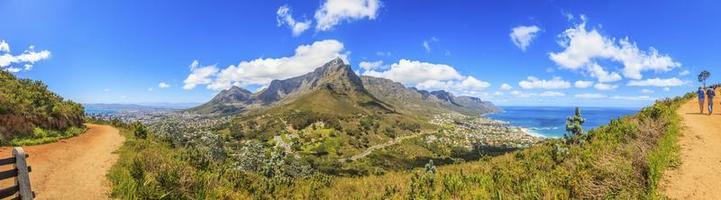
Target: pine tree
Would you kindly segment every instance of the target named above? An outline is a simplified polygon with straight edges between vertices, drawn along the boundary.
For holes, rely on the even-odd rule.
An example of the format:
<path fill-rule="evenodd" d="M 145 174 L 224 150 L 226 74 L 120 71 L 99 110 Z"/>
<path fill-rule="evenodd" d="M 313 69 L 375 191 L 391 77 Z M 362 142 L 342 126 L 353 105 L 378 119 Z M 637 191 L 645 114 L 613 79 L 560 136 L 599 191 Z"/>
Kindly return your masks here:
<path fill-rule="evenodd" d="M 585 121 L 585 120 L 581 115 L 580 108 L 576 107 L 574 116 L 568 117 L 566 123 L 566 131 L 570 133 L 573 136 L 577 136 L 582 135 L 584 131 L 582 125 Z"/>

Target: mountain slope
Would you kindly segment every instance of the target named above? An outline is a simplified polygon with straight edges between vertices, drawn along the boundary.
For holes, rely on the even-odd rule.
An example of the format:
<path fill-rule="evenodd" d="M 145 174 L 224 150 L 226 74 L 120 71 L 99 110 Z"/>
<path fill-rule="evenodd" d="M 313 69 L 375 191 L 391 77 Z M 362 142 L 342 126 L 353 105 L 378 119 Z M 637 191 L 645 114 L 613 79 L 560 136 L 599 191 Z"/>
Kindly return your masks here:
<path fill-rule="evenodd" d="M 208 102 L 199 106 L 192 108 L 188 109 L 189 112 L 202 113 L 208 114 L 213 113 L 223 114 L 238 113 L 244 111 L 247 105 L 247 101 L 249 101 L 251 97 L 252 93 L 245 89 L 235 86 L 230 88 L 222 91 L 212 99 Z"/>
<path fill-rule="evenodd" d="M 442 90 L 429 92 L 424 90 L 419 90 L 415 88 L 407 88 L 400 83 L 388 79 L 366 76 L 362 76 L 361 79 L 365 87 L 376 97 L 382 100 L 398 107 L 408 113 L 421 114 L 426 115 L 439 113 L 453 111 L 469 115 L 477 115 L 500 111 L 501 110 L 491 103 L 475 97 L 461 96 L 455 96 L 448 92 Z"/>
<path fill-rule="evenodd" d="M 65 100 L 58 95 L 48 90 L 47 86 L 39 81 L 34 81 L 27 79 L 18 79 L 13 75 L 5 71 L 0 70 L 0 138 L 0 142 L 6 142 L 14 138 L 24 136 L 32 136 L 34 128 L 38 128 L 50 130 L 64 130 L 69 128 L 82 126 L 84 113 L 83 107 L 79 104 Z"/>

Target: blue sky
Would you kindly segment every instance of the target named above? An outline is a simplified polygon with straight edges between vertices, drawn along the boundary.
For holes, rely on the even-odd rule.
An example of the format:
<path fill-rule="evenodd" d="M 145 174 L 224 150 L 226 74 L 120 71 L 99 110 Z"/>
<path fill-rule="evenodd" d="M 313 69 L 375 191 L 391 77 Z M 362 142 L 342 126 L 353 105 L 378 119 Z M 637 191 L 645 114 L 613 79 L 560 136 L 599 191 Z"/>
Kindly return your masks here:
<path fill-rule="evenodd" d="M 696 75 L 704 69 L 712 72 L 711 82 L 718 80 L 718 54 L 721 50 L 721 5 L 716 1 L 419 1 L 355 0 L 285 1 L 145 1 L 1 0 L 0 8 L 0 67 L 21 77 L 42 80 L 62 96 L 85 103 L 205 102 L 223 88 L 238 85 L 254 91 L 276 78 L 286 78 L 307 72 L 332 57 L 340 57 L 349 62 L 358 73 L 388 78 L 424 89 L 446 89 L 460 95 L 478 96 L 501 105 L 617 106 L 634 107 L 651 104 L 654 99 L 679 95 L 697 87 Z"/>

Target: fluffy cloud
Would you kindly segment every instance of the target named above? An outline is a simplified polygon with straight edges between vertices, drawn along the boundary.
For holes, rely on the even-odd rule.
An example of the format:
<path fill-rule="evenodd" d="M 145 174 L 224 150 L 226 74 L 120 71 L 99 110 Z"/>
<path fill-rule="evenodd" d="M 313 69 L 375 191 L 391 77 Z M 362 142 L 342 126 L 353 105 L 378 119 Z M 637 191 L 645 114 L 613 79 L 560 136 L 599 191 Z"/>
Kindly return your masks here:
<path fill-rule="evenodd" d="M 383 65 L 383 61 L 378 61 L 372 62 L 364 61 L 359 63 L 359 66 L 366 71 L 369 71 L 374 70 L 379 68 Z"/>
<path fill-rule="evenodd" d="M 34 46 L 30 46 L 27 50 L 23 51 L 23 53 L 16 55 L 11 55 L 9 44 L 3 40 L 4 41 L 0 41 L 0 59 L 0 70 L 6 70 L 13 73 L 18 72 L 24 70 L 30 70 L 36 62 L 47 59 L 49 58 L 51 53 L 47 50 L 35 51 Z"/>
<path fill-rule="evenodd" d="M 158 85 L 158 88 L 162 89 L 169 88 L 171 85 L 164 82 L 160 82 Z"/>
<path fill-rule="evenodd" d="M 574 95 L 575 98 L 588 99 L 596 99 L 607 98 L 607 96 L 602 94 L 594 93 L 581 93 L 583 94 L 578 94 Z"/>
<path fill-rule="evenodd" d="M 613 90 L 619 87 L 618 86 L 618 85 L 609 84 L 603 83 L 596 83 L 594 86 L 594 88 L 598 90 L 602 90 L 606 91 L 609 90 Z"/>
<path fill-rule="evenodd" d="M 608 72 L 602 67 L 599 64 L 595 63 L 590 63 L 588 67 L 588 71 L 590 72 L 591 76 L 597 78 L 598 81 L 603 83 L 608 82 L 613 82 L 621 80 L 622 78 L 620 74 L 616 72 Z"/>
<path fill-rule="evenodd" d="M 565 94 L 560 92 L 550 91 L 547 91 L 537 94 L 542 97 L 560 97 L 565 96 Z"/>
<path fill-rule="evenodd" d="M 465 78 L 451 66 L 443 64 L 436 64 L 424 62 L 402 59 L 397 63 L 392 64 L 388 70 L 384 71 L 377 71 L 373 70 L 365 72 L 363 75 L 386 78 L 409 85 L 413 85 L 430 80 L 442 81 L 455 80 L 461 80 Z"/>
<path fill-rule="evenodd" d="M 478 96 L 481 92 L 490 86 L 490 83 L 483 81 L 481 81 L 471 76 L 467 76 L 461 80 L 450 80 L 446 81 L 432 80 L 428 80 L 415 85 L 418 89 L 429 90 L 444 90 L 449 91 L 455 94 L 460 95 Z"/>
<path fill-rule="evenodd" d="M 563 68 L 575 70 L 591 66 L 598 60 L 605 60 L 617 62 L 623 64 L 623 76 L 633 79 L 640 79 L 643 77 L 641 73 L 645 71 L 668 71 L 682 65 L 674 61 L 670 56 L 660 54 L 657 50 L 652 47 L 647 51 L 639 49 L 636 45 L 627 38 L 617 39 L 601 35 L 596 29 L 586 30 L 586 19 L 582 16 L 582 23 L 566 30 L 559 36 L 562 38 L 559 43 L 565 50 L 549 54 L 550 59 Z"/>
<path fill-rule="evenodd" d="M 644 94 L 651 94 L 655 92 L 652 90 L 646 89 L 642 89 L 640 92 Z"/>
<path fill-rule="evenodd" d="M 212 77 L 220 70 L 214 65 L 200 67 L 198 61 L 194 60 L 190 66 L 191 72 L 188 76 L 184 81 L 183 89 L 188 90 L 195 88 L 198 85 L 208 84 L 212 82 Z"/>
<path fill-rule="evenodd" d="M 510 90 L 514 88 L 510 85 L 506 83 L 503 83 L 500 87 L 501 90 Z"/>
<path fill-rule="evenodd" d="M 577 88 L 587 88 L 593 85 L 593 81 L 587 81 L 579 80 L 574 83 L 574 86 Z"/>
<path fill-rule="evenodd" d="M 490 87 L 490 83 L 477 79 L 472 76 L 466 76 L 462 75 L 452 67 L 448 65 L 431 63 L 402 59 L 396 63 L 391 64 L 387 70 L 383 71 L 376 69 L 365 71 L 363 75 L 385 78 L 400 82 L 406 85 L 414 86 L 420 89 L 429 90 L 445 90 L 457 94 L 462 95 L 479 96 L 483 90 Z"/>
<path fill-rule="evenodd" d="M 672 87 L 684 85 L 686 82 L 674 77 L 675 78 L 671 78 L 665 79 L 657 78 L 641 80 L 632 80 L 626 85 L 631 86 L 644 86 L 665 87 Z"/>
<path fill-rule="evenodd" d="M 560 77 L 554 77 L 553 79 L 549 80 L 541 80 L 535 77 L 531 76 L 530 76 L 526 78 L 528 79 L 519 82 L 519 86 L 524 89 L 566 89 L 571 87 L 571 83 L 567 81 L 562 80 Z"/>
<path fill-rule="evenodd" d="M 262 58 L 246 61 L 242 61 L 236 65 L 231 65 L 219 71 L 215 66 L 200 68 L 191 66 L 191 73 L 186 80 L 184 89 L 191 89 L 198 85 L 202 84 L 207 85 L 207 88 L 214 90 L 221 90 L 226 89 L 232 86 L 242 86 L 253 85 L 264 86 L 276 79 L 285 79 L 305 74 L 312 71 L 316 68 L 335 58 L 340 58 L 347 62 L 347 58 L 348 52 L 344 52 L 344 45 L 336 40 L 324 40 L 322 41 L 317 41 L 309 45 L 303 45 L 296 47 L 294 55 L 286 57 L 274 58 Z"/>
<path fill-rule="evenodd" d="M 291 29 L 293 36 L 298 36 L 303 32 L 310 28 L 310 26 L 312 22 L 310 20 L 306 20 L 301 22 L 295 20 L 292 16 L 292 10 L 286 5 L 280 6 L 276 13 L 277 22 L 278 26 L 286 25 Z"/>
<path fill-rule="evenodd" d="M 332 30 L 334 26 L 346 21 L 356 20 L 366 18 L 372 20 L 377 17 L 378 10 L 381 6 L 381 2 L 378 0 L 326 0 L 323 4 L 315 13 L 316 25 L 316 31 L 323 31 Z"/>
<path fill-rule="evenodd" d="M 511 30 L 510 37 L 512 42 L 523 51 L 525 51 L 540 30 L 540 28 L 534 25 L 535 26 L 521 26 L 515 27 Z"/>

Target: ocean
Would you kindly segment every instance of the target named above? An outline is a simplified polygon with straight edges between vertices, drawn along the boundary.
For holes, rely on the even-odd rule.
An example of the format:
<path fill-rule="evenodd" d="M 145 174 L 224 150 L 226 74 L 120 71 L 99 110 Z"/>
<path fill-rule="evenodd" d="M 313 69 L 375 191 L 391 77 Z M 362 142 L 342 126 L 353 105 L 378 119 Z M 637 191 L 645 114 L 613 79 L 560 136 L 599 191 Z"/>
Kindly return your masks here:
<path fill-rule="evenodd" d="M 531 134 L 538 135 L 545 137 L 563 137 L 566 133 L 565 128 L 566 118 L 574 114 L 575 107 L 531 107 L 509 106 L 507 107 L 501 107 L 504 112 L 487 115 L 490 118 L 507 122 L 514 126 L 522 127 L 529 131 Z M 627 115 L 634 114 L 640 110 L 640 108 L 611 108 L 589 107 L 581 107 L 581 116 L 587 120 L 583 125 L 585 131 L 599 126 L 607 124 L 612 120 Z"/>

